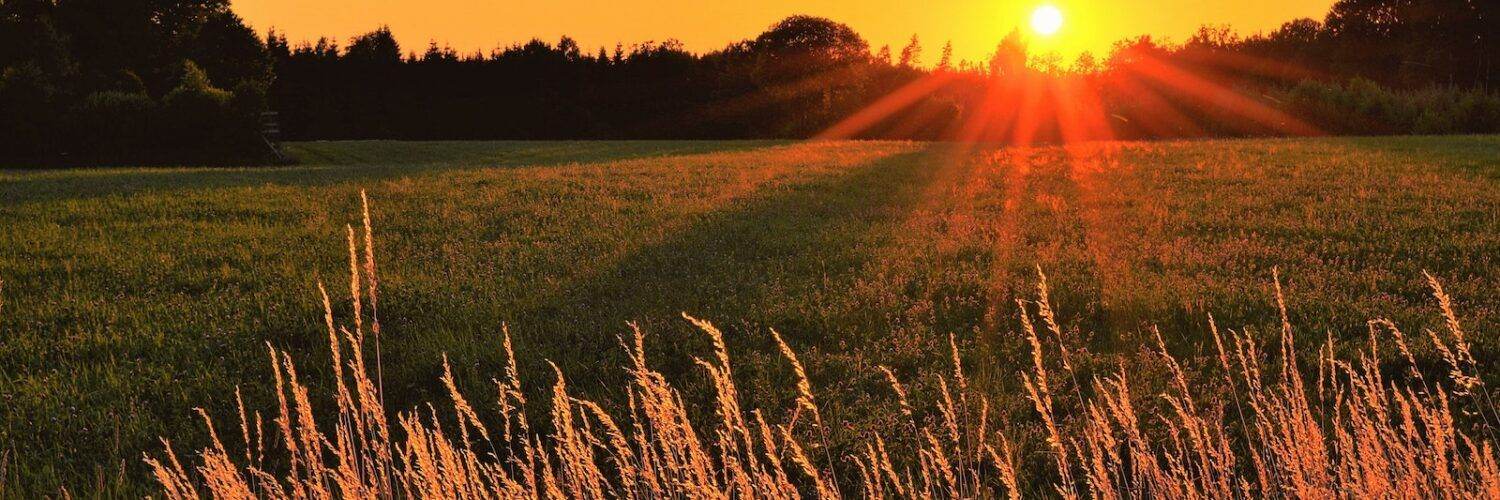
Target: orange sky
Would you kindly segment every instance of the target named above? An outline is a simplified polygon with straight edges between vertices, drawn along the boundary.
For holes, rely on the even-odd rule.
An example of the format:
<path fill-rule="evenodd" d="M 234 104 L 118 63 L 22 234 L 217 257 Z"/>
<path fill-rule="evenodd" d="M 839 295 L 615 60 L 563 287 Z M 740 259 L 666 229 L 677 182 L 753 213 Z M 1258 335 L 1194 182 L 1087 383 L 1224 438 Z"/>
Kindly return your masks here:
<path fill-rule="evenodd" d="M 1264 32 L 1298 16 L 1321 19 L 1334 0 L 1139 0 L 940 0 L 924 1 L 868 0 L 817 0 L 715 1 L 671 0 L 637 1 L 574 0 L 567 3 L 513 0 L 233 0 L 233 8 L 260 33 L 274 26 L 295 42 L 329 35 L 346 44 L 348 37 L 388 23 L 406 52 L 424 50 L 429 40 L 450 44 L 461 52 L 483 51 L 536 37 L 553 42 L 567 33 L 591 53 L 601 46 L 677 38 L 695 53 L 718 49 L 731 42 L 752 37 L 780 18 L 796 13 L 824 16 L 850 25 L 871 42 L 872 50 L 889 43 L 896 53 L 913 33 L 921 37 L 925 50 L 923 63 L 933 64 L 944 41 L 952 40 L 956 58 L 982 61 L 1004 35 L 1017 26 L 1026 31 L 1031 10 L 1044 2 L 1059 6 L 1066 19 L 1059 34 L 1035 41 L 1034 47 L 1058 51 L 1069 59 L 1084 49 L 1103 55 L 1114 40 L 1145 33 L 1182 41 L 1200 24 L 1230 24 L 1242 33 Z"/>

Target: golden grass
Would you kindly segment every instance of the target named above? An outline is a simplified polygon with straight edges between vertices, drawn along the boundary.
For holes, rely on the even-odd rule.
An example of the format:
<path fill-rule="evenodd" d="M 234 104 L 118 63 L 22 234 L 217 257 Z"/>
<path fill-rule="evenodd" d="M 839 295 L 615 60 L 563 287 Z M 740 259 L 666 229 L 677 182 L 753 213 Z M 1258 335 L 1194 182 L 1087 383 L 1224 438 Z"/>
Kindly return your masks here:
<path fill-rule="evenodd" d="M 695 359 L 714 389 L 713 416 L 700 422 L 677 389 L 649 365 L 640 328 L 620 343 L 629 356 L 627 406 L 612 410 L 570 394 L 566 378 L 555 366 L 546 431 L 532 429 L 508 329 L 501 332 L 507 363 L 498 388 L 498 418 L 461 395 L 445 358 L 442 378 L 453 410 L 442 414 L 432 405 L 391 415 L 380 396 L 376 267 L 367 205 L 362 234 L 348 227 L 352 314 L 348 325 L 338 325 L 326 291 L 323 296 L 337 411 L 319 423 L 291 355 L 268 346 L 278 407 L 268 436 L 259 411 L 248 415 L 236 390 L 242 454 L 230 453 L 207 412 L 200 410 L 210 441 L 189 467 L 163 438 L 164 452 L 145 459 L 167 498 L 487 498 L 836 497 L 921 498 L 1059 496 L 1108 498 L 1411 497 L 1453 498 L 1500 497 L 1500 473 L 1491 424 L 1495 414 L 1451 299 L 1437 280 L 1428 275 L 1446 330 L 1424 332 L 1447 361 L 1449 387 L 1420 377 L 1404 334 L 1389 320 L 1370 321 L 1369 347 L 1351 360 L 1334 359 L 1332 341 L 1325 341 L 1312 368 L 1301 363 L 1278 276 L 1274 286 L 1281 315 L 1278 356 L 1270 356 L 1251 331 L 1222 331 L 1209 319 L 1219 377 L 1193 377 L 1156 331 L 1154 353 L 1171 378 L 1158 396 L 1163 411 L 1143 414 L 1125 371 L 1079 383 L 1050 303 L 1046 277 L 1040 274 L 1036 301 L 1018 301 L 1021 333 L 1032 348 L 1031 366 L 1019 375 L 1045 436 L 1046 467 L 1025 469 L 1006 433 L 1014 421 L 992 426 L 990 402 L 969 388 L 956 339 L 950 338 L 953 372 L 937 376 L 941 393 L 932 419 L 920 420 L 896 374 L 880 367 L 910 428 L 869 436 L 858 453 L 835 460 L 806 369 L 776 331 L 769 332 L 796 375 L 796 404 L 779 419 L 742 407 L 723 334 L 712 323 L 684 315 L 714 346 L 711 359 Z M 1379 352 L 1386 332 L 1412 370 L 1410 380 L 1386 381 Z M 1070 416 L 1060 413 L 1053 391 L 1071 383 L 1079 410 Z M 376 367 L 365 364 L 366 331 L 375 334 Z M 886 437 L 911 442 L 911 454 L 891 454 Z M 1454 409 L 1459 403 L 1478 410 L 1472 419 Z M 1051 364 L 1059 363 L 1068 379 L 1052 378 Z M 857 473 L 840 481 L 838 470 Z"/>

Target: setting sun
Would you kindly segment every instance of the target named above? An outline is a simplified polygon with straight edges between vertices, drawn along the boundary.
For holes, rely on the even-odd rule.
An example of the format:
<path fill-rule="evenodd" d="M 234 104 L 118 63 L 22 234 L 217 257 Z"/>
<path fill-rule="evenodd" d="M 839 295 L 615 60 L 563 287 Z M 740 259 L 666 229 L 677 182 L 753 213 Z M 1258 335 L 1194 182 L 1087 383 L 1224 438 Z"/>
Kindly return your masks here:
<path fill-rule="evenodd" d="M 1050 5 L 1042 5 L 1034 10 L 1031 17 L 1031 27 L 1038 34 L 1046 36 L 1054 34 L 1060 29 L 1063 23 L 1063 16 L 1061 11 L 1057 7 Z"/>

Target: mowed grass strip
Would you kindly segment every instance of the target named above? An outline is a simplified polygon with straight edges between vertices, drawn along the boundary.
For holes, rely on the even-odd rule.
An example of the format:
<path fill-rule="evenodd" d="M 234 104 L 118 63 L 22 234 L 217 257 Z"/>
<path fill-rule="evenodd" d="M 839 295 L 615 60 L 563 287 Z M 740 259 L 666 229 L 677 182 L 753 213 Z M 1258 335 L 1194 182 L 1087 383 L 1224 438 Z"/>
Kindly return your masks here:
<path fill-rule="evenodd" d="M 577 390 L 594 399 L 617 404 L 624 360 L 616 339 L 636 320 L 663 371 L 703 397 L 691 357 L 711 352 L 678 313 L 710 319 L 725 330 L 749 405 L 786 407 L 791 373 L 779 362 L 767 329 L 779 330 L 806 363 L 838 447 L 896 422 L 895 403 L 877 365 L 889 366 L 927 398 L 948 364 L 950 334 L 960 343 L 974 384 L 1005 412 L 1028 412 L 1014 375 L 1027 364 L 1029 348 L 1016 333 L 1017 298 L 1034 298 L 1038 266 L 1050 277 L 1053 302 L 1081 370 L 1159 370 L 1139 355 L 1153 324 L 1185 357 L 1205 352 L 1207 312 L 1232 326 L 1275 322 L 1270 269 L 1280 268 L 1293 318 L 1310 342 L 1330 331 L 1342 340 L 1364 332 L 1367 319 L 1390 316 L 1411 333 L 1439 323 L 1420 272 L 1427 269 L 1444 282 L 1471 332 L 1495 330 L 1495 248 L 1500 248 L 1500 138 L 1443 138 L 1254 140 L 1090 145 L 1063 149 L 896 143 L 315 143 L 295 146 L 309 164 L 279 169 L 0 172 L 0 219 L 0 280 L 6 281 L 0 319 L 0 448 L 28 450 L 10 470 L 22 488 L 54 488 L 59 483 L 144 485 L 139 456 L 160 435 L 202 438 L 190 410 L 195 405 L 233 421 L 233 386 L 243 386 L 247 407 L 270 407 L 264 341 L 312 361 L 327 358 L 315 283 L 324 281 L 333 296 L 347 296 L 344 224 L 355 223 L 359 189 L 370 191 L 380 261 L 383 380 L 392 410 L 444 397 L 436 378 L 445 352 L 465 393 L 486 395 L 504 362 L 497 341 L 501 325 L 509 323 L 526 378 L 547 379 L 546 359 L 560 364 Z M 1024 439 L 1036 429 L 1015 429 L 1025 462 L 1047 459 Z M 1495 341 L 1476 334 L 1476 355 L 1493 360 Z M 307 380 L 328 383 L 322 362 L 307 362 Z"/>

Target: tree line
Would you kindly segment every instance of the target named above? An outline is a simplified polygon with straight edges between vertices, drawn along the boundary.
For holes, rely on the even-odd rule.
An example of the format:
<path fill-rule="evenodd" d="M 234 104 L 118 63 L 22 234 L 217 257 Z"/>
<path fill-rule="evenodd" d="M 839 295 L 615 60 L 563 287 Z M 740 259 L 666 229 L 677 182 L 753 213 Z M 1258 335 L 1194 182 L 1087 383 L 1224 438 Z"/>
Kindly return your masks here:
<path fill-rule="evenodd" d="M 132 161 L 227 161 L 253 157 L 265 149 L 257 125 L 259 113 L 267 108 L 266 94 L 274 79 L 264 42 L 229 9 L 228 0 L 4 0 L 0 2 L 0 157 L 14 161 L 91 164 Z"/>
<path fill-rule="evenodd" d="M 262 40 L 221 0 L 7 0 L 0 4 L 0 158 L 84 163 L 199 160 L 242 161 L 265 153 L 260 112 L 275 109 L 285 139 L 666 139 L 807 138 L 839 129 L 839 137 L 1048 141 L 1066 139 L 1079 114 L 1093 117 L 1085 138 L 1138 138 L 1309 133 L 1411 133 L 1486 132 L 1500 130 L 1495 64 L 1500 52 L 1500 19 L 1496 3 L 1461 0 L 1339 0 L 1323 20 L 1295 19 L 1270 32 L 1243 36 L 1224 26 L 1206 26 L 1179 45 L 1144 36 L 1119 42 L 1109 54 L 1083 54 L 1071 61 L 1029 50 L 1024 37 L 1013 32 L 983 61 L 955 61 L 949 44 L 932 51 L 915 35 L 902 48 L 871 47 L 852 27 L 807 15 L 786 18 L 756 36 L 707 53 L 692 53 L 673 40 L 586 49 L 567 36 L 554 43 L 538 39 L 469 55 L 432 43 L 420 52 L 404 50 L 384 26 L 340 44 L 330 39 L 295 43 L 273 30 Z"/>

